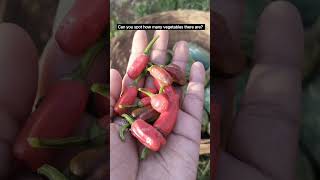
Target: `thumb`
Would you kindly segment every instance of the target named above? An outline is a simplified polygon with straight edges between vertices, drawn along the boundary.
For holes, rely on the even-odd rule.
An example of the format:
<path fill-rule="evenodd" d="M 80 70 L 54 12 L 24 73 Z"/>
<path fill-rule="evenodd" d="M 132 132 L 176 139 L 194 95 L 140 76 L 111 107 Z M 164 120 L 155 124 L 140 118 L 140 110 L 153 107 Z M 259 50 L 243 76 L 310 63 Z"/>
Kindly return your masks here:
<path fill-rule="evenodd" d="M 7 179 L 12 167 L 13 161 L 12 150 L 12 145 L 14 142 L 15 136 L 19 128 L 19 123 L 22 123 L 28 116 L 31 112 L 35 97 L 37 88 L 38 62 L 38 57 L 36 48 L 33 42 L 27 33 L 19 27 L 13 24 L 5 23 L 0 24 L 0 84 L 2 85 L 0 89 L 0 179 Z"/>

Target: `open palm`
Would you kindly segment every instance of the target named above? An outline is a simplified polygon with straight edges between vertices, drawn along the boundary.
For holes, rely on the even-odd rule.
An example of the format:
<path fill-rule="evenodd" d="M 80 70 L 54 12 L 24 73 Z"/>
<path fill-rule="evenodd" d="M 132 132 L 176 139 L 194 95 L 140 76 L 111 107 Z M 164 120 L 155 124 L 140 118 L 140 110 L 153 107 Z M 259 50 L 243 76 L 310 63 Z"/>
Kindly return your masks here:
<path fill-rule="evenodd" d="M 162 147 L 159 152 L 152 152 L 144 161 L 139 161 L 138 155 L 141 149 L 137 142 L 132 136 L 128 134 L 125 143 L 121 141 L 118 134 L 119 125 L 112 123 L 110 130 L 110 178 L 120 180 L 144 180 L 154 180 L 158 179 L 161 180 L 172 179 L 195 180 L 197 173 L 197 167 L 199 154 L 199 150 L 201 130 L 201 122 L 204 94 L 204 85 L 205 71 L 202 63 L 194 63 L 191 68 L 190 76 L 190 80 L 187 91 L 183 98 L 176 125 L 172 133 L 168 136 L 166 145 Z M 154 46 L 151 55 L 151 61 L 158 64 L 164 64 L 165 60 L 168 41 L 168 31 L 156 31 L 154 35 L 159 35 L 160 37 Z M 122 81 L 120 74 L 116 70 L 112 69 L 110 73 L 110 78 L 111 88 L 110 92 L 111 98 L 111 108 L 115 103 L 120 94 L 122 88 L 133 82 L 126 74 Z M 137 55 L 141 54 L 147 43 L 147 36 L 145 31 L 137 31 L 134 36 L 132 45 L 131 56 L 129 59 L 128 68 Z M 172 63 L 176 64 L 185 71 L 186 65 L 188 58 L 188 47 L 186 42 L 181 41 L 176 44 Z M 147 78 L 140 86 L 148 87 L 152 86 L 151 79 Z"/>
<path fill-rule="evenodd" d="M 301 109 L 300 105 L 301 91 L 301 62 L 303 58 L 303 29 L 301 19 L 299 13 L 295 7 L 286 1 L 276 1 L 270 3 L 264 10 L 260 18 L 257 29 L 255 39 L 255 47 L 253 61 L 254 66 L 251 71 L 244 96 L 242 97 L 241 106 L 234 119 L 230 109 L 232 105 L 234 93 L 234 79 L 216 79 L 214 92 L 223 110 L 222 127 L 226 127 L 227 122 L 232 122 L 229 130 L 222 128 L 223 136 L 228 138 L 222 138 L 224 147 L 217 165 L 217 180 L 228 180 L 240 179 L 251 180 L 290 180 L 295 179 L 296 158 L 298 147 L 298 133 L 300 114 Z M 244 9 L 244 0 L 216 0 L 214 3 L 214 9 L 225 17 L 227 24 L 234 39 L 236 45 L 240 46 L 240 39 L 241 25 Z"/>

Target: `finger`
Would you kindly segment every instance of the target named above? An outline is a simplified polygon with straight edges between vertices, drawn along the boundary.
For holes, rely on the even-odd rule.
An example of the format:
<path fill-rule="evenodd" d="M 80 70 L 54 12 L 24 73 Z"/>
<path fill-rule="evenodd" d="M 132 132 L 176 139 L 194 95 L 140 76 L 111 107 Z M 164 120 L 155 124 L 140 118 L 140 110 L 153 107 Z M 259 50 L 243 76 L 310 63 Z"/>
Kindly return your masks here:
<path fill-rule="evenodd" d="M 159 35 L 159 38 L 155 43 L 152 49 L 151 54 L 150 56 L 151 62 L 158 64 L 165 64 L 166 61 L 167 49 L 169 37 L 169 32 L 166 30 L 157 30 L 156 32 L 155 30 L 154 37 Z M 145 87 L 154 87 L 153 81 L 151 76 L 149 76 L 146 78 Z"/>
<path fill-rule="evenodd" d="M 111 98 L 114 98 L 116 100 L 119 98 L 121 89 L 121 81 L 122 79 L 120 74 L 117 70 L 113 69 L 110 69 L 110 94 Z"/>
<path fill-rule="evenodd" d="M 131 52 L 128 63 L 126 72 L 138 56 L 142 54 L 144 50 L 147 45 L 147 40 L 148 42 L 146 31 L 142 30 L 139 30 L 135 32 L 132 42 Z M 125 87 L 131 84 L 133 81 L 126 73 L 124 76 L 122 83 L 122 87 Z M 139 86 L 142 86 L 143 84 L 143 79 L 142 82 Z"/>
<path fill-rule="evenodd" d="M 239 72 L 239 67 L 243 68 L 245 64 L 241 57 L 240 48 L 240 41 L 242 22 L 243 17 L 244 13 L 245 1 L 243 0 L 216 0 L 212 5 L 214 10 L 223 16 L 227 25 L 227 27 L 230 32 L 231 36 L 230 40 L 226 42 L 225 39 L 227 37 L 218 37 L 214 39 L 221 44 L 216 45 L 217 49 L 226 56 L 227 56 L 224 62 L 219 62 L 225 66 L 221 69 L 227 69 L 231 72 Z M 221 147 L 225 147 L 230 133 L 233 122 L 233 105 L 235 93 L 235 79 L 225 79 L 217 78 L 214 82 L 214 93 L 217 103 L 222 107 L 221 116 Z M 225 32 L 219 32 L 217 28 L 215 31 L 224 35 Z M 232 42 L 232 44 L 227 44 L 228 42 Z M 219 47 L 223 47 L 225 49 L 220 49 Z M 235 67 L 235 63 L 237 64 Z"/>
<path fill-rule="evenodd" d="M 13 24 L 5 23 L 0 24 L 0 73 L 1 71 L 0 82 L 1 86 L 0 91 L 0 179 L 10 179 L 6 176 L 12 172 L 13 157 L 12 154 L 12 145 L 14 142 L 16 134 L 19 128 L 19 123 L 22 123 L 26 120 L 32 109 L 36 93 L 37 86 L 38 66 L 38 57 L 36 47 L 28 34 L 21 28 Z"/>
<path fill-rule="evenodd" d="M 53 27 L 53 31 L 55 32 L 61 22 L 66 14 L 68 13 L 69 9 L 71 9 L 75 1 L 76 0 L 70 0 L 66 1 L 59 1 L 58 8 L 57 6 L 57 11 L 55 17 Z"/>
<path fill-rule="evenodd" d="M 201 62 L 195 62 L 191 67 L 189 83 L 187 89 L 182 106 L 182 110 L 194 117 L 196 119 L 201 120 L 204 101 L 204 86 L 205 74 L 205 70 Z"/>
<path fill-rule="evenodd" d="M 113 108 L 118 98 L 119 98 L 122 86 L 121 83 L 122 79 L 120 74 L 117 70 L 113 69 L 110 69 L 110 117 L 112 117 L 113 112 Z"/>
<path fill-rule="evenodd" d="M 40 68 L 37 98 L 44 96 L 46 92 L 48 87 L 57 81 L 63 78 L 68 74 L 70 74 L 79 63 L 82 57 L 77 57 L 66 54 L 58 45 L 54 37 L 55 30 L 58 26 L 63 17 L 64 17 L 72 6 L 75 0 L 70 1 L 59 1 L 59 7 L 56 14 L 54 29 L 52 36 L 45 47 L 40 59 L 39 66 Z M 106 83 L 107 79 L 105 75 L 106 70 L 105 66 L 106 62 L 106 52 L 102 51 L 94 60 L 94 62 L 91 67 L 88 74 L 87 79 L 88 85 L 94 82 L 99 83 Z"/>
<path fill-rule="evenodd" d="M 242 105 L 235 124 L 233 134 L 231 138 L 229 151 L 240 160 L 253 165 L 264 174 L 275 179 L 294 179 L 295 159 L 297 151 L 298 131 L 298 121 L 300 117 L 301 79 L 301 61 L 303 57 L 303 29 L 300 16 L 296 8 L 289 3 L 284 1 L 279 1 L 271 4 L 265 9 L 261 17 L 256 36 L 256 46 L 255 54 L 256 64 L 252 71 L 247 85 L 247 89 L 242 101 Z"/>
<path fill-rule="evenodd" d="M 243 0 L 217 0 L 212 4 L 214 10 L 222 15 L 225 19 L 228 27 L 232 35 L 232 37 L 235 42 L 239 47 L 240 45 L 240 34 L 242 25 L 242 21 L 244 13 L 244 9 L 245 1 Z"/>
<path fill-rule="evenodd" d="M 240 179 L 255 180 L 269 180 L 270 178 L 259 172 L 256 168 L 249 165 L 241 161 L 234 157 L 230 154 L 225 152 L 222 152 L 218 160 L 217 174 L 216 177 L 217 180 L 229 180 Z"/>
<path fill-rule="evenodd" d="M 172 63 L 178 65 L 181 69 L 183 73 L 183 75 L 185 75 L 186 67 L 189 56 L 189 52 L 188 43 L 185 41 L 181 41 L 177 43 L 176 44 L 174 51 L 174 54 L 172 59 Z"/>
<path fill-rule="evenodd" d="M 137 153 L 138 155 L 136 144 L 134 141 L 133 137 L 129 135 L 126 136 L 126 141 L 124 142 L 121 141 L 118 134 L 119 130 L 119 126 L 115 123 L 111 123 L 110 126 L 110 179 L 121 179 L 134 180 L 136 177 L 138 169 L 138 160 Z"/>
<path fill-rule="evenodd" d="M 154 37 L 159 36 L 158 40 L 157 40 L 153 46 L 152 51 L 150 56 L 150 60 L 154 63 L 159 64 L 165 64 L 166 60 L 167 48 L 169 37 L 169 32 L 166 30 L 158 30 L 154 32 Z"/>

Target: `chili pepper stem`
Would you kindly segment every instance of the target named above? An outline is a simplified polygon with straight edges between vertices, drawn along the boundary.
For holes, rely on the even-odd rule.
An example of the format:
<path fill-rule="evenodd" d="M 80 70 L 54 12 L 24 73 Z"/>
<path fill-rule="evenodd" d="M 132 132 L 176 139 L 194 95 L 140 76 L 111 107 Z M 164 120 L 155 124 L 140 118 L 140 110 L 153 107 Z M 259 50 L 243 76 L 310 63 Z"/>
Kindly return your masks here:
<path fill-rule="evenodd" d="M 148 62 L 148 68 L 154 65 L 154 63 L 150 62 Z"/>
<path fill-rule="evenodd" d="M 123 114 L 121 115 L 124 119 L 125 117 L 125 121 L 126 119 L 130 125 L 134 122 L 134 119 L 127 114 Z"/>
<path fill-rule="evenodd" d="M 71 79 L 85 80 L 89 71 L 89 70 L 92 65 L 95 58 L 98 54 L 104 47 L 105 44 L 104 39 L 100 39 L 95 45 L 89 49 L 87 51 L 81 60 L 79 65 L 74 69 L 71 75 Z"/>
<path fill-rule="evenodd" d="M 155 64 L 152 64 L 151 66 L 146 69 L 146 71 L 150 71 L 153 66 L 155 66 Z"/>
<path fill-rule="evenodd" d="M 154 96 L 155 94 L 152 93 L 144 90 L 143 88 L 140 88 L 137 90 L 149 96 L 150 97 Z"/>
<path fill-rule="evenodd" d="M 134 108 L 139 106 L 136 104 L 132 105 L 119 105 L 119 108 Z"/>
<path fill-rule="evenodd" d="M 69 147 L 73 147 L 76 145 L 81 145 L 79 146 L 85 145 L 93 141 L 94 141 L 94 139 L 100 137 L 98 136 L 103 136 L 107 134 L 105 133 L 101 134 L 100 134 L 94 137 L 87 137 L 77 136 L 64 138 L 52 139 L 48 139 L 32 137 L 27 138 L 27 140 L 30 146 L 34 148 L 41 148 L 52 149 Z"/>
<path fill-rule="evenodd" d="M 164 92 L 164 88 L 166 87 L 162 86 L 161 86 L 159 91 L 159 95 L 160 94 Z"/>
<path fill-rule="evenodd" d="M 157 36 L 155 36 L 149 43 L 145 49 L 144 52 L 145 55 L 149 55 L 152 47 L 159 37 L 159 35 Z"/>
<path fill-rule="evenodd" d="M 42 165 L 37 171 L 38 173 L 39 174 L 46 176 L 49 180 L 58 180 L 56 179 L 63 180 L 68 180 L 65 176 L 65 175 L 55 168 L 47 164 Z"/>
<path fill-rule="evenodd" d="M 91 91 L 95 93 L 97 93 L 105 97 L 108 97 L 108 86 L 105 84 L 100 84 L 96 83 L 91 86 Z"/>
<path fill-rule="evenodd" d="M 140 159 L 140 160 L 144 160 L 147 156 L 149 153 L 149 149 L 146 147 L 144 147 L 141 152 Z"/>
<path fill-rule="evenodd" d="M 126 124 L 124 125 L 120 128 L 119 133 L 120 138 L 124 143 L 125 139 L 125 131 L 129 128 L 130 124 Z"/>
<path fill-rule="evenodd" d="M 133 81 L 132 85 L 137 86 L 138 86 L 139 81 L 147 74 L 147 71 L 146 70 L 144 71 Z"/>

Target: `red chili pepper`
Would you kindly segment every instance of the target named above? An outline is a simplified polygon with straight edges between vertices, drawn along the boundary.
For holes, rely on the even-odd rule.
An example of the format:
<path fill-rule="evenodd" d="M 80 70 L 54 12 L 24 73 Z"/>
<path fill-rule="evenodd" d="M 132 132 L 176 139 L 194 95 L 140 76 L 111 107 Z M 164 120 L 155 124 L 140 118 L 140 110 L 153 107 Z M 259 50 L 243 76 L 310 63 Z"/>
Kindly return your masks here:
<path fill-rule="evenodd" d="M 179 94 L 177 94 L 177 93 L 172 86 L 167 86 L 165 89 L 165 93 L 168 97 L 169 102 L 169 106 L 167 110 L 161 113 L 159 117 L 155 122 L 153 126 L 159 130 L 160 132 L 166 136 L 170 134 L 174 127 L 175 126 L 179 110 L 180 98 Z"/>
<path fill-rule="evenodd" d="M 81 62 L 81 66 L 75 70 L 71 80 L 62 80 L 58 81 L 51 87 L 49 87 L 48 92 L 38 107 L 30 116 L 25 123 L 24 126 L 18 135 L 14 147 L 14 156 L 25 163 L 34 170 L 35 170 L 43 164 L 49 162 L 53 156 L 54 151 L 32 148 L 29 144 L 27 139 L 30 137 L 41 138 L 63 138 L 71 135 L 81 119 L 86 107 L 89 92 L 87 86 L 82 80 L 87 74 L 89 68 L 92 63 L 90 63 L 95 57 L 104 47 L 104 43 L 99 43 L 88 51 L 84 58 Z"/>
<path fill-rule="evenodd" d="M 141 107 L 146 106 L 151 104 L 151 98 L 149 97 L 146 97 L 142 98 L 142 99 L 138 101 L 138 106 Z"/>
<path fill-rule="evenodd" d="M 153 83 L 157 90 L 159 91 L 161 88 L 162 87 L 164 86 L 157 80 L 158 79 L 153 78 Z"/>
<path fill-rule="evenodd" d="M 48 163 L 51 159 L 53 151 L 32 148 L 27 141 L 27 137 L 56 138 L 60 138 L 70 136 L 77 124 L 78 124 L 85 109 L 88 97 L 88 89 L 84 82 L 72 80 L 61 80 L 49 89 L 48 93 L 37 109 L 33 112 L 26 122 L 22 130 L 17 137 L 14 147 L 14 154 L 16 158 L 23 161 L 34 170 L 35 170 L 43 164 Z"/>
<path fill-rule="evenodd" d="M 161 113 L 162 112 L 166 111 L 168 108 L 169 104 L 167 96 L 164 94 L 154 94 L 150 92 L 146 91 L 142 88 L 137 89 L 141 92 L 145 93 L 146 94 L 151 98 L 151 102 L 150 102 L 152 107 L 157 111 Z"/>
<path fill-rule="evenodd" d="M 153 122 L 159 117 L 159 113 L 156 111 L 151 107 L 150 107 L 145 111 L 143 112 L 136 118 L 141 119 L 147 121 L 148 123 L 152 123 Z"/>
<path fill-rule="evenodd" d="M 171 85 L 173 81 L 173 80 L 170 74 L 163 68 L 157 65 L 152 65 L 148 70 L 150 73 L 150 75 L 160 82 L 164 87 L 167 86 Z"/>
<path fill-rule="evenodd" d="M 64 18 L 59 26 L 55 35 L 55 38 L 61 48 L 66 52 L 73 55 L 79 55 L 85 52 L 85 50 L 92 46 L 97 40 L 101 35 L 106 28 L 109 18 L 109 14 L 108 10 L 109 4 L 108 0 L 92 0 L 89 2 L 86 0 L 76 0 L 73 6 L 68 13 Z"/>
<path fill-rule="evenodd" d="M 185 85 L 186 81 L 186 77 L 185 77 L 184 73 L 178 65 L 172 63 L 168 65 L 163 68 L 170 74 L 173 79 L 173 82 L 175 82 L 180 85 Z"/>
<path fill-rule="evenodd" d="M 130 86 L 126 88 L 125 89 L 121 96 L 118 100 L 114 107 L 114 111 L 118 114 L 120 115 L 126 113 L 127 111 L 126 105 L 132 105 L 134 104 L 138 93 L 137 89 L 138 88 L 134 86 Z"/>
<path fill-rule="evenodd" d="M 159 37 L 160 36 L 157 36 L 153 38 L 147 46 L 145 50 L 144 49 L 144 54 L 141 55 L 137 57 L 129 68 L 127 72 L 128 76 L 132 79 L 136 79 L 144 70 L 148 64 L 149 60 L 150 51 L 152 47 L 156 41 Z"/>
<path fill-rule="evenodd" d="M 144 88 L 144 89 L 150 92 L 155 94 L 156 93 L 158 92 L 157 88 L 149 88 L 148 87 Z M 145 97 L 149 97 L 147 95 L 141 92 L 139 92 L 139 96 L 141 99 Z M 160 90 L 160 85 L 159 88 Z"/>
<path fill-rule="evenodd" d="M 136 109 L 131 112 L 131 116 L 135 118 L 136 118 L 141 114 L 151 108 L 152 110 L 152 107 L 150 106 L 144 106 L 146 107 L 141 107 Z"/>
<path fill-rule="evenodd" d="M 165 139 L 160 132 L 156 130 L 153 126 L 144 121 L 145 120 L 139 119 L 135 120 L 135 121 L 127 115 L 124 114 L 126 119 L 131 124 L 131 128 L 130 130 L 131 134 L 135 137 L 144 145 L 149 149 L 153 150 L 154 151 L 159 151 L 161 146 L 167 143 Z"/>

